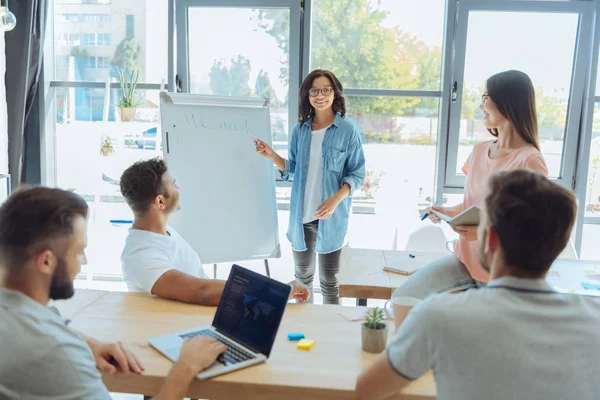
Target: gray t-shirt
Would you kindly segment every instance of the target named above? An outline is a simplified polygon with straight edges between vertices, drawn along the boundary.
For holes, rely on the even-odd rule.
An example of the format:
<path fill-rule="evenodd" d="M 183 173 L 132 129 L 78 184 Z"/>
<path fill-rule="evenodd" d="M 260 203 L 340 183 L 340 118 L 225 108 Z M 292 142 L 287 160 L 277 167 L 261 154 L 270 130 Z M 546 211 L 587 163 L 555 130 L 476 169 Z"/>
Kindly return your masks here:
<path fill-rule="evenodd" d="M 600 298 L 556 293 L 545 280 L 533 280 L 504 277 L 491 281 L 487 287 L 458 294 L 444 294 L 432 296 L 413 309 L 388 347 L 389 361 L 398 374 L 412 381 L 433 368 L 439 400 L 499 400 L 516 399 L 539 400 L 600 399 Z"/>
<path fill-rule="evenodd" d="M 0 399 L 43 399 L 47 400 L 104 399 L 111 398 L 102 381 L 90 348 L 83 339 L 66 326 L 65 319 L 20 292 L 0 288 Z"/>

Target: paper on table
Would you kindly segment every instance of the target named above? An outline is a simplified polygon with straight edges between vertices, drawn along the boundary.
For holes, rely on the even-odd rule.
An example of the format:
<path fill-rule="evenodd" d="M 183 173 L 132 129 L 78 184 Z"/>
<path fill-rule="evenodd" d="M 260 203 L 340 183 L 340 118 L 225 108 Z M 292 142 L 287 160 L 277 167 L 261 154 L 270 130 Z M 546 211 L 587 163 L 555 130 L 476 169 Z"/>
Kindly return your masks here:
<path fill-rule="evenodd" d="M 585 277 L 586 279 L 591 280 L 600 280 L 600 267 L 596 265 L 592 266 L 594 267 L 589 268 L 584 271 Z"/>

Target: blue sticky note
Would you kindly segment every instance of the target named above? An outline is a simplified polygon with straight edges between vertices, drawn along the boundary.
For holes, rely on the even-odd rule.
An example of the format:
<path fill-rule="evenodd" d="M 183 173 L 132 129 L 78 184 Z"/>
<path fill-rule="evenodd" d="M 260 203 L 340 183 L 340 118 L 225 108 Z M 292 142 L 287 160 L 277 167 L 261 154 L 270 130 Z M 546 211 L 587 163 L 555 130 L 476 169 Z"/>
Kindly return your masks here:
<path fill-rule="evenodd" d="M 584 289 L 593 290 L 600 290 L 600 284 L 589 283 L 587 282 L 582 282 L 581 285 Z"/>
<path fill-rule="evenodd" d="M 291 341 L 298 341 L 305 338 L 304 334 L 302 333 L 288 333 L 288 340 Z"/>

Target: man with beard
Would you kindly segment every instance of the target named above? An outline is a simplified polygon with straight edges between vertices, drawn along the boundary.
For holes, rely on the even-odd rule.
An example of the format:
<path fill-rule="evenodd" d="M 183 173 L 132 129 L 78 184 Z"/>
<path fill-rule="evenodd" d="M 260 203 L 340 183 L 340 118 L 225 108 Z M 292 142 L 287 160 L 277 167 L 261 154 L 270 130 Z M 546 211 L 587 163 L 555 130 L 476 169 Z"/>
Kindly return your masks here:
<path fill-rule="evenodd" d="M 171 214 L 179 210 L 179 189 L 174 178 L 168 172 L 166 163 L 158 158 L 137 162 L 125 170 L 120 179 L 120 189 L 134 215 L 134 220 L 129 232 L 121 257 L 123 276 L 129 291 L 136 292 L 146 292 L 165 298 L 183 302 L 208 306 L 218 306 L 226 281 L 209 279 L 204 272 L 198 255 L 181 235 L 177 233 L 167 222 Z M 297 280 L 289 283 L 292 288 L 290 296 L 303 302 L 308 299 L 309 289 Z"/>
<path fill-rule="evenodd" d="M 531 171 L 517 170 L 493 175 L 490 179 L 478 229 L 480 264 L 491 273 L 488 287 L 456 294 L 439 294 L 426 299 L 412 310 L 389 345 L 386 353 L 382 353 L 358 378 L 356 388 L 358 399 L 378 400 L 386 398 L 433 368 L 439 400 L 572 399 L 597 399 L 600 392 L 600 344 L 600 301 L 596 298 L 558 293 L 544 280 L 549 268 L 567 244 L 576 216 L 576 201 L 572 192 Z"/>
<path fill-rule="evenodd" d="M 68 191 L 38 187 L 18 191 L 11 195 L 0 208 L 0 399 L 111 399 L 103 383 L 98 369 L 106 373 L 141 374 L 144 368 L 136 357 L 120 343 L 112 344 L 102 343 L 72 331 L 64 319 L 47 307 L 49 300 L 69 299 L 74 293 L 73 280 L 86 260 L 85 253 L 87 242 L 86 232 L 87 204 L 82 198 Z M 182 398 L 197 373 L 211 364 L 226 348 L 213 339 L 196 338 L 184 343 L 179 361 L 173 367 L 156 399 Z"/>

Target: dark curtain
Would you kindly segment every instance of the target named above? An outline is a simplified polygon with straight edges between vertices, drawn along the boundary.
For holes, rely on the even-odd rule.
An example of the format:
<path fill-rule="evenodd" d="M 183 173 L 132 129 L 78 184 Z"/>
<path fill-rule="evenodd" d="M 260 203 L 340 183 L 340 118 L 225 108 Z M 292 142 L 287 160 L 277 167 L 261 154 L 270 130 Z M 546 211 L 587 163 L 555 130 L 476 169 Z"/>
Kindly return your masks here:
<path fill-rule="evenodd" d="M 9 172 L 11 176 L 13 189 L 23 183 L 32 183 L 26 178 L 25 165 L 28 161 L 28 157 L 34 158 L 36 152 L 39 159 L 39 143 L 40 133 L 34 130 L 39 130 L 39 112 L 32 112 L 37 93 L 42 67 L 44 42 L 47 20 L 48 0 L 20 0 L 9 2 L 10 10 L 15 14 L 17 21 L 16 27 L 5 34 L 7 63 L 5 79 L 8 119 Z M 38 165 L 40 160 L 31 160 Z"/>

